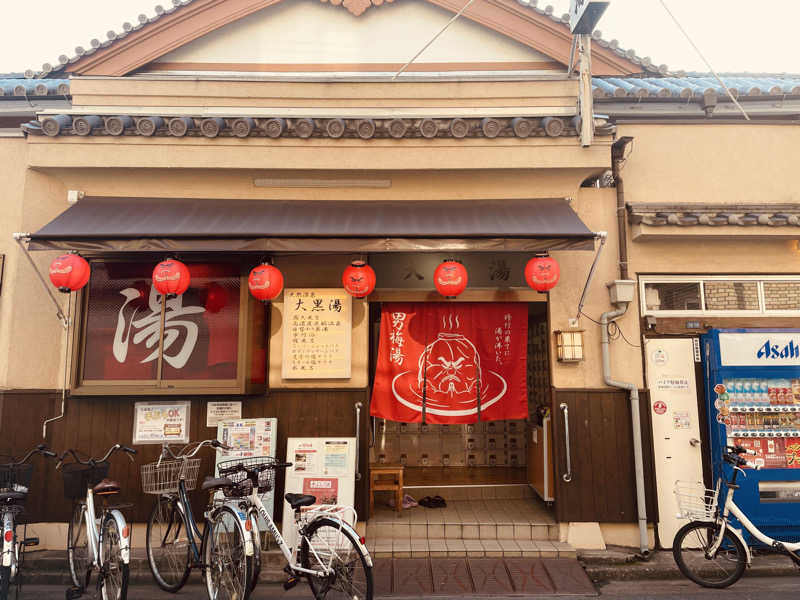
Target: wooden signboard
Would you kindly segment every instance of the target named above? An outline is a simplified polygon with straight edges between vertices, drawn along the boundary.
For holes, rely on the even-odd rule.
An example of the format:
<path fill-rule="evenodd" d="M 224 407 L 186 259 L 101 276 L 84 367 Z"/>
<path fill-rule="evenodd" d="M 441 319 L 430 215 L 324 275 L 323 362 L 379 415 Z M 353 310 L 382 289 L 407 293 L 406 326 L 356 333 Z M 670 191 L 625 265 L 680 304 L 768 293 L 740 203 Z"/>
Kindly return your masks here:
<path fill-rule="evenodd" d="M 282 356 L 282 379 L 350 379 L 351 370 L 352 297 L 342 289 L 284 289 L 284 310 Z"/>

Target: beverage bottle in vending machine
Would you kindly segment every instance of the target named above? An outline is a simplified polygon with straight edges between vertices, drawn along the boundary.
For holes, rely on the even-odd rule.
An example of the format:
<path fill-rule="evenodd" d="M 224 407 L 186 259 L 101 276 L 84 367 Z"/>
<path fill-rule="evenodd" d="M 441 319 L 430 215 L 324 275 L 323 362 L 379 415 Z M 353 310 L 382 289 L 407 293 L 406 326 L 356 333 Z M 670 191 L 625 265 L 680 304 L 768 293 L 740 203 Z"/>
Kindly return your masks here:
<path fill-rule="evenodd" d="M 779 384 L 778 380 L 770 379 L 768 382 L 768 387 L 769 405 L 777 405 L 778 401 L 778 396 Z"/>
<path fill-rule="evenodd" d="M 768 390 L 768 382 L 765 378 L 758 381 L 758 390 L 759 404 L 763 406 L 768 405 L 770 402 Z"/>
<path fill-rule="evenodd" d="M 738 400 L 735 391 L 735 380 L 731 379 L 723 379 L 723 384 L 729 397 L 730 405 L 734 406 L 738 404 Z"/>

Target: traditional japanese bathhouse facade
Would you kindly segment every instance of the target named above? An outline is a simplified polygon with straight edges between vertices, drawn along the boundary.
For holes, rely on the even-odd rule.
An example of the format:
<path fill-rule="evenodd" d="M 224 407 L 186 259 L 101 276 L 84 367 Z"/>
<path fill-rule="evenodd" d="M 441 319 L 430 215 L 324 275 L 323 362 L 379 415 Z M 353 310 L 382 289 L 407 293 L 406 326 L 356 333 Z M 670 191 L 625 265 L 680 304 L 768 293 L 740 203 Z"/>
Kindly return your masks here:
<path fill-rule="evenodd" d="M 317 3 L 310 0 L 193 0 L 160 12 L 37 75 L 45 79 L 70 76 L 71 106 L 39 111 L 16 137 L 0 140 L 6 198 L 0 246 L 6 257 L 0 312 L 0 361 L 2 450 L 21 449 L 42 439 L 42 421 L 59 415 L 66 380 L 66 415 L 48 424 L 45 440 L 53 447 L 99 452 L 115 442 L 130 443 L 135 401 L 190 400 L 192 441 L 216 435 L 206 424 L 208 401 L 241 401 L 244 417 L 278 417 L 278 456 L 285 454 L 287 437 L 359 436 L 356 506 L 366 516 L 369 461 L 405 462 L 408 486 L 513 485 L 547 477 L 557 539 L 585 547 L 609 543 L 639 545 L 631 406 L 627 392 L 604 384 L 600 329 L 590 320 L 611 309 L 606 283 L 620 279 L 617 189 L 604 186 L 621 126 L 597 117 L 592 144 L 583 146 L 578 135 L 578 78 L 567 75 L 571 39 L 567 24 L 546 10 L 508 0 L 475 4 L 395 81 L 392 76 L 462 7 L 443 1 Z M 524 305 L 527 419 L 480 422 L 479 436 L 460 435 L 451 453 L 441 427 L 400 432 L 400 427 L 367 419 L 379 343 L 381 307 L 465 302 Z M 287 315 L 324 295 L 324 309 L 331 314 L 344 267 L 357 258 L 372 264 L 378 285 L 366 299 L 349 299 L 349 361 L 330 378 L 302 377 L 303 366 L 318 375 L 323 366 L 285 354 Z M 59 251 L 75 250 L 91 261 L 92 278 L 84 291 L 59 298 L 72 323 L 67 335 L 25 254 L 10 237 L 16 231 L 42 273 Z M 618 323 L 630 344 L 617 337 L 611 344 L 612 376 L 644 388 L 638 305 L 634 303 Z M 592 47 L 594 76 L 657 76 L 651 63 L 598 38 Z M 152 268 L 165 257 L 179 257 L 193 272 L 189 291 L 163 306 L 149 286 Z M 631 276 L 684 258 L 685 248 L 672 240 L 652 254 L 626 224 Z M 146 520 L 152 502 L 140 493 L 138 465 L 154 460 L 159 448 L 141 445 L 136 465 L 113 465 L 137 521 Z M 266 306 L 249 296 L 246 280 L 249 269 L 268 259 L 284 273 L 285 294 Z M 66 522 L 69 508 L 54 499 L 61 482 L 50 472 L 36 475 L 41 494 L 29 503 L 34 519 L 51 524 Z M 524 264 L 537 253 L 548 253 L 560 263 L 561 281 L 545 295 L 529 288 L 523 277 Z M 470 284 L 456 300 L 445 299 L 432 286 L 433 269 L 446 258 L 463 261 Z M 641 390 L 644 476 L 650 521 L 656 513 L 647 393 Z M 582 330 L 580 361 L 559 361 L 555 331 Z M 644 199 L 652 197 L 646 174 L 667 167 L 654 150 L 626 191 Z M 377 436 L 413 436 L 412 452 L 393 451 L 382 458 Z M 552 414 L 545 457 L 532 455 L 539 416 Z M 660 125 L 657 133 L 673 140 L 708 130 Z M 58 526 L 39 525 L 50 546 L 63 545 Z M 700 165 L 673 155 L 692 182 Z M 730 246 L 707 247 L 719 261 L 730 261 Z M 601 240 L 606 240 L 589 286 L 586 281 Z M 635 138 L 653 130 L 626 124 Z M 342 345 L 324 356 L 341 362 Z M 341 320 L 329 314 L 325 326 L 342 327 Z M 787 242 L 769 241 L 773 255 Z M 289 360 L 299 372 L 286 377 Z"/>

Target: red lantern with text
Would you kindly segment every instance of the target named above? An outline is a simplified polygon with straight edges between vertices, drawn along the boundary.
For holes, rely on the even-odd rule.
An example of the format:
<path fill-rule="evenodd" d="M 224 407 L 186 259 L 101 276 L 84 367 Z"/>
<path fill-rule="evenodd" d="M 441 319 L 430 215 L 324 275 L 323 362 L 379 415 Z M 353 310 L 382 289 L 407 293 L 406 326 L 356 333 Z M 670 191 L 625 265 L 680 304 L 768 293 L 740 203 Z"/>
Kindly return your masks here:
<path fill-rule="evenodd" d="M 437 290 L 441 295 L 451 298 L 455 297 L 462 293 L 466 287 L 468 282 L 468 277 L 466 268 L 459 262 L 449 260 L 441 263 L 436 269 L 434 275 L 434 283 Z"/>
<path fill-rule="evenodd" d="M 261 264 L 251 270 L 248 280 L 248 286 L 251 293 L 256 299 L 266 302 L 274 299 L 282 293 L 284 282 L 283 275 L 279 269 L 269 264 Z"/>
<path fill-rule="evenodd" d="M 181 295 L 188 289 L 191 277 L 188 267 L 183 263 L 177 260 L 172 259 L 168 259 L 158 264 L 154 269 L 152 278 L 154 286 L 159 293 L 165 295 Z"/>
<path fill-rule="evenodd" d="M 526 265 L 524 272 L 525 279 L 530 287 L 539 292 L 544 292 L 550 290 L 558 283 L 560 276 L 560 268 L 558 263 L 554 258 L 547 256 L 531 258 Z"/>
<path fill-rule="evenodd" d="M 342 277 L 343 288 L 351 295 L 357 298 L 363 298 L 367 296 L 374 290 L 376 283 L 376 276 L 374 270 L 367 264 L 363 261 L 357 260 L 351 263 L 344 271 Z"/>
<path fill-rule="evenodd" d="M 79 255 L 74 253 L 68 253 L 60 256 L 54 259 L 50 265 L 49 276 L 52 283 L 61 292 L 67 293 L 81 289 L 87 284 L 90 276 L 90 267 L 87 261 Z"/>

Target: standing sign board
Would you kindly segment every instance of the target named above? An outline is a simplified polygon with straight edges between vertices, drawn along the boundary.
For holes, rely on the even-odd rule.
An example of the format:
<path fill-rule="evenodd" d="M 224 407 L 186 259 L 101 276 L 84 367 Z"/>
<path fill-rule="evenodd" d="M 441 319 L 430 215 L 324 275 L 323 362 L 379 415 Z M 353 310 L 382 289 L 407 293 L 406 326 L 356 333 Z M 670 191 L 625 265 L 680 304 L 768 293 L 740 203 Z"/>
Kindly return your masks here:
<path fill-rule="evenodd" d="M 355 498 L 356 444 L 355 438 L 289 438 L 287 442 L 287 461 L 294 465 L 287 469 L 285 489 L 286 493 L 293 493 L 313 495 L 317 498 L 316 504 L 335 504 L 353 507 Z M 282 531 L 288 545 L 294 547 L 296 540 L 293 533 L 293 512 L 287 503 L 284 507 Z"/>
<path fill-rule="evenodd" d="M 189 442 L 189 429 L 190 401 L 168 401 L 166 402 L 136 402 L 134 408 L 134 417 L 133 444 L 148 444 L 181 443 L 185 444 Z"/>
<path fill-rule="evenodd" d="M 231 450 L 217 450 L 216 464 L 238 458 L 248 458 L 264 456 L 275 457 L 276 453 L 277 425 L 277 418 L 254 418 L 222 421 L 217 424 L 217 439 L 226 445 L 231 447 Z M 274 488 L 262 496 L 262 501 L 271 517 L 274 513 Z M 261 521 L 258 526 L 266 526 Z M 218 476 L 218 469 L 214 472 Z"/>

